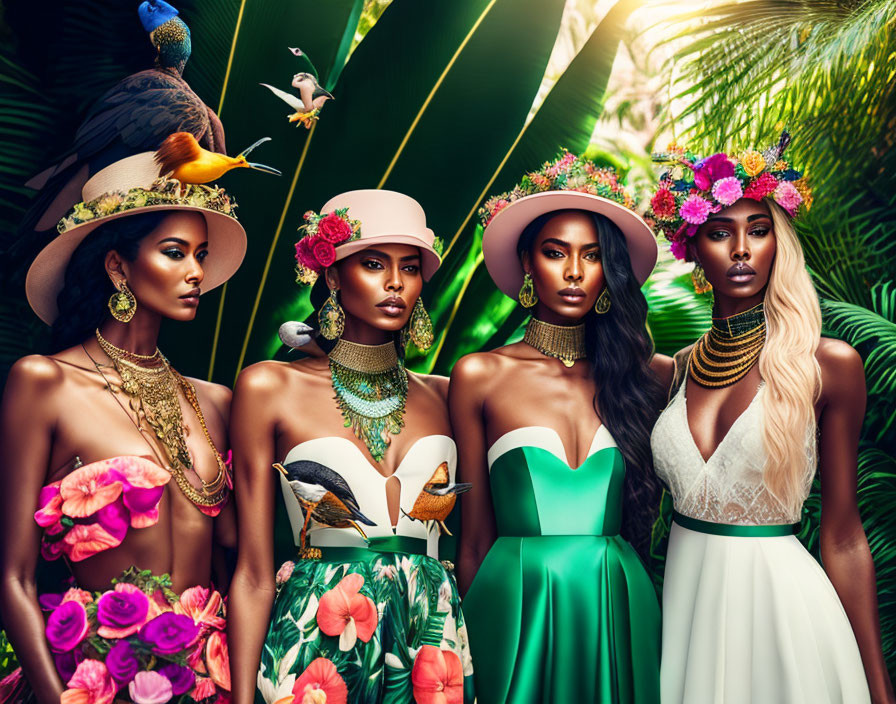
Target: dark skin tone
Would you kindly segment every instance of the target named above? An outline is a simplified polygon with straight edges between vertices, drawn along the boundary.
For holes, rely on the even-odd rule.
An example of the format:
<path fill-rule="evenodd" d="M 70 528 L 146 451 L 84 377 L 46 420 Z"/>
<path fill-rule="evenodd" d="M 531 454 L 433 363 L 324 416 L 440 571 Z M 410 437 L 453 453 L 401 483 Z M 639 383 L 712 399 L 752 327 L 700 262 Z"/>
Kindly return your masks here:
<path fill-rule="evenodd" d="M 500 436 L 519 427 L 542 426 L 555 429 L 560 437 L 572 467 L 578 467 L 585 459 L 601 420 L 594 408 L 595 386 L 589 361 L 579 360 L 570 368 L 521 341 L 492 351 L 469 354 L 458 361 L 452 372 L 449 393 L 449 406 L 459 452 L 460 481 L 472 482 L 473 488 L 465 495 L 457 570 L 459 589 L 465 595 L 480 565 L 497 536 L 488 475 L 487 450 Z M 531 274 L 539 300 L 532 312 L 537 319 L 551 324 L 569 326 L 579 324 L 605 287 L 598 234 L 591 218 L 580 212 L 564 212 L 550 219 L 537 236 L 531 251 L 522 257 L 523 269 Z M 672 359 L 655 354 L 651 366 L 665 384 L 671 381 Z"/>
<path fill-rule="evenodd" d="M 844 341 L 821 338 L 815 355 L 821 370 L 821 393 L 814 407 L 819 430 L 818 457 L 822 494 L 821 551 L 824 568 L 840 598 L 856 636 L 873 702 L 892 704 L 896 701 L 882 655 L 874 566 L 857 505 L 857 451 L 866 402 L 865 378 L 862 360 L 856 351 Z M 713 216 L 701 225 L 689 246 L 689 256 L 702 265 L 713 288 L 715 317 L 726 317 L 746 310 L 762 302 L 775 260 L 776 236 L 768 208 L 764 203 L 744 198 Z M 686 389 L 689 428 L 703 459 L 708 459 L 752 400 L 761 379 L 757 364 L 744 378 L 731 386 L 715 389 L 701 387 L 689 378 Z"/>
<path fill-rule="evenodd" d="M 11 369 L 0 410 L 0 495 L 0 532 L 4 537 L 0 559 L 0 603 L 8 636 L 39 702 L 58 704 L 63 687 L 44 637 L 44 620 L 38 605 L 34 574 L 40 548 L 41 530 L 34 520 L 40 488 L 71 473 L 75 455 L 85 464 L 122 455 L 143 456 L 159 464 L 164 451 L 151 431 L 143 435 L 135 428 L 127 399 L 123 400 L 126 412 L 107 389 L 90 356 L 102 365 L 111 364 L 92 335 L 80 345 L 49 356 L 32 355 L 19 360 Z M 135 261 L 127 261 L 113 251 L 106 254 L 106 272 L 112 281 L 126 280 L 137 300 L 137 313 L 128 325 L 108 318 L 100 329 L 104 337 L 118 347 L 146 355 L 154 352 L 161 319 L 192 320 L 198 301 L 180 298 L 202 285 L 204 257 L 209 256 L 204 218 L 192 212 L 172 214 L 141 241 Z M 90 591 L 108 589 L 112 579 L 131 566 L 171 575 L 175 591 L 211 582 L 213 539 L 232 546 L 236 542 L 232 510 L 225 509 L 215 520 L 198 511 L 171 480 L 165 488 L 159 507 L 159 521 L 155 526 L 129 531 L 121 545 L 69 566 L 79 586 Z M 230 396 L 228 388 L 193 379 L 211 437 L 219 449 L 226 449 Z M 196 472 L 191 481 L 214 479 L 218 470 L 216 459 L 205 438 L 193 408 L 181 397 L 181 408 Z M 102 369 L 113 386 L 121 384 L 115 369 Z"/>
<path fill-rule="evenodd" d="M 228 612 L 228 635 L 234 704 L 252 704 L 261 653 L 275 592 L 273 565 L 273 518 L 278 480 L 271 463 L 282 461 L 290 449 L 303 442 L 320 437 L 342 437 L 354 444 L 382 476 L 391 476 L 414 443 L 422 437 L 437 434 L 452 436 L 446 403 L 447 378 L 409 373 L 409 388 L 402 432 L 394 436 L 383 460 L 376 464 L 363 443 L 348 429 L 334 400 L 328 359 L 322 355 L 288 363 L 269 361 L 252 365 L 241 373 L 235 389 L 232 428 L 235 465 L 238 525 L 240 538 L 238 561 L 231 588 Z M 418 248 L 406 245 L 388 244 L 365 249 L 347 257 L 325 271 L 327 287 L 339 291 L 339 300 L 345 312 L 343 339 L 372 346 L 388 342 L 406 325 L 423 285 Z M 386 482 L 387 505 L 394 525 L 398 522 L 400 485 L 396 479 Z"/>

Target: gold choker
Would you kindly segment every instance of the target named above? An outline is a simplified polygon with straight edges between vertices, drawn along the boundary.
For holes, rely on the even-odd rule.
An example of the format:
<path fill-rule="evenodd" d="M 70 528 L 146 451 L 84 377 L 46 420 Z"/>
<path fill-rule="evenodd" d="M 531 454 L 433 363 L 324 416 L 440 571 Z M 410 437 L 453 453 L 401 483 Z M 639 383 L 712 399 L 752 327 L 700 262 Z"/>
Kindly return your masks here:
<path fill-rule="evenodd" d="M 370 373 L 380 373 L 388 371 L 398 366 L 399 362 L 395 344 L 391 342 L 379 345 L 367 345 L 356 343 L 340 338 L 328 355 L 330 359 L 343 367 L 356 371 Z"/>
<path fill-rule="evenodd" d="M 689 372 L 690 377 L 701 386 L 712 388 L 728 386 L 735 383 L 744 377 L 756 363 L 763 348 L 766 336 L 766 327 L 763 303 L 741 313 L 724 318 L 714 318 L 712 326 L 697 342 L 690 357 Z"/>
<path fill-rule="evenodd" d="M 540 321 L 533 317 L 527 325 L 523 341 L 547 356 L 559 359 L 567 367 L 572 367 L 575 361 L 586 358 L 585 339 L 585 325 L 567 326 L 559 326 Z"/>

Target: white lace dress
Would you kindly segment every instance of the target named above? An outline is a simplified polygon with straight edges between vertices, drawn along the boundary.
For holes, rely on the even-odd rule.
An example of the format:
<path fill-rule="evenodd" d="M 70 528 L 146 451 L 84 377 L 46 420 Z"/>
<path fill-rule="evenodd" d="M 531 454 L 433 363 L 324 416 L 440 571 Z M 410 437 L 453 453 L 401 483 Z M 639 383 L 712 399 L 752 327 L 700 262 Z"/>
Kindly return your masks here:
<path fill-rule="evenodd" d="M 732 537 L 688 529 L 676 522 L 671 528 L 664 580 L 661 686 L 663 704 L 860 704 L 871 701 L 856 640 L 837 594 L 821 566 L 792 534 L 773 537 Z M 799 514 L 788 514 L 769 492 L 763 482 L 764 451 L 761 431 L 764 384 L 713 454 L 705 462 L 689 432 L 684 382 L 652 431 L 651 443 L 656 471 L 670 488 L 677 514 L 715 524 L 762 526 L 799 522 Z M 808 496 L 815 465 L 814 437 L 806 437 L 807 469 L 803 488 Z"/>

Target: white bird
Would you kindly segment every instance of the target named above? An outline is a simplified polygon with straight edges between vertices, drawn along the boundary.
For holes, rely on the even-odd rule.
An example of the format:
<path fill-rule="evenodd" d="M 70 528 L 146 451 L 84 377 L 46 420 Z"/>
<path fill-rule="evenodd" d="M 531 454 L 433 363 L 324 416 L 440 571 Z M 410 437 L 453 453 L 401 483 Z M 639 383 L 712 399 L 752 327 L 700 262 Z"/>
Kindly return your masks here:
<path fill-rule="evenodd" d="M 290 122 L 299 122 L 309 129 L 318 116 L 326 100 L 335 98 L 330 92 L 321 87 L 313 74 L 306 72 L 301 72 L 294 75 L 291 85 L 300 91 L 298 96 L 265 83 L 259 84 L 266 87 L 275 95 L 291 107 L 295 112 L 287 116 Z"/>

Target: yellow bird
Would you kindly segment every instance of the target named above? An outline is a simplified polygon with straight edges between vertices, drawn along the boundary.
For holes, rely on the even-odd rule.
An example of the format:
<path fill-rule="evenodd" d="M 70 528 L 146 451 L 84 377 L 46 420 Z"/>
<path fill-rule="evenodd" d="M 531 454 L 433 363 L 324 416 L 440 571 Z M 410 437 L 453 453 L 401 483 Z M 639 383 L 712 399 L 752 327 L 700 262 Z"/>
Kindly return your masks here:
<path fill-rule="evenodd" d="M 455 506 L 458 494 L 466 492 L 471 488 L 472 484 L 468 483 L 451 483 L 447 462 L 442 462 L 438 467 L 417 498 L 411 511 L 405 514 L 410 518 L 426 522 L 434 520 L 445 534 L 452 535 L 444 522 Z"/>
<path fill-rule="evenodd" d="M 261 144 L 271 139 L 268 137 L 262 138 L 235 157 L 209 151 L 201 147 L 193 135 L 186 132 L 178 132 L 167 137 L 156 152 L 155 161 L 160 165 L 160 174 L 174 178 L 182 183 L 195 184 L 209 183 L 219 178 L 225 173 L 235 168 L 248 168 L 281 176 L 280 170 L 262 164 L 249 162 L 246 158 L 249 153 Z"/>

